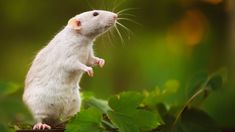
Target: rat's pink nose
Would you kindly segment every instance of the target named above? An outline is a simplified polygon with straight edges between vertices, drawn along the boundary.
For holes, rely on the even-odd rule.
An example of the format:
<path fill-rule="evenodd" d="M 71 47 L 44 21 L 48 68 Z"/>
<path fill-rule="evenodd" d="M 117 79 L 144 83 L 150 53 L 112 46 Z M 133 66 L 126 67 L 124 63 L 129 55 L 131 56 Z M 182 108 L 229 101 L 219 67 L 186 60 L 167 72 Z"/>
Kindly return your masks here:
<path fill-rule="evenodd" d="M 116 21 L 118 17 L 118 16 L 116 13 L 113 17 Z"/>

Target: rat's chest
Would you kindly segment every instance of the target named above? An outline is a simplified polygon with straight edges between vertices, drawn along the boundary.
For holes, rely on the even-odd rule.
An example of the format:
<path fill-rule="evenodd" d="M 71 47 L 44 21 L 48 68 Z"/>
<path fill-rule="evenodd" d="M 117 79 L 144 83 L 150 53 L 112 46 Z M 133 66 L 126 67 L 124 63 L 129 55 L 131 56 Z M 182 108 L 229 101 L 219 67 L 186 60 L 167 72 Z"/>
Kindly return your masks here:
<path fill-rule="evenodd" d="M 90 53 L 92 49 L 90 48 L 92 47 L 87 47 L 83 46 L 85 47 L 79 47 L 75 49 L 71 52 L 74 52 L 72 53 L 76 58 L 78 60 L 84 64 L 86 64 L 89 58 Z"/>

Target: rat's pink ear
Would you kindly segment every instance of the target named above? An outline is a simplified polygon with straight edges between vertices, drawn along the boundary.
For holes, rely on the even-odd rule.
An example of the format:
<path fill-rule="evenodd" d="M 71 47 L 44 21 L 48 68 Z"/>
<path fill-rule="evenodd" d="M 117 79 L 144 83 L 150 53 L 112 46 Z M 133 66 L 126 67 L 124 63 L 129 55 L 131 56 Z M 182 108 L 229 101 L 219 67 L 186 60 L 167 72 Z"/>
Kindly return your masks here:
<path fill-rule="evenodd" d="M 74 17 L 75 18 L 71 18 L 68 22 L 68 26 L 69 25 L 74 29 L 78 31 L 81 29 L 81 24 L 80 20 L 79 20 Z"/>

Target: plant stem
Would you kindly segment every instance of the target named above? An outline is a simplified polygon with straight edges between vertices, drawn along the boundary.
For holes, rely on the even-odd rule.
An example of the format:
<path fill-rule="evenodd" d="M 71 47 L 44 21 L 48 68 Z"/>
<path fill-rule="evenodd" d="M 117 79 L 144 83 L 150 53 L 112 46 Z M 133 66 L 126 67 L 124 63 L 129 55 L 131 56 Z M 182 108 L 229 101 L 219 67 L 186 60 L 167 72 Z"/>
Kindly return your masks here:
<path fill-rule="evenodd" d="M 175 121 L 174 121 L 172 126 L 170 130 L 170 132 L 173 132 L 174 129 L 176 124 L 178 121 L 181 115 L 187 106 L 198 96 L 202 93 L 204 92 L 205 88 L 206 87 L 203 87 L 199 90 L 188 100 L 187 101 L 177 115 Z"/>

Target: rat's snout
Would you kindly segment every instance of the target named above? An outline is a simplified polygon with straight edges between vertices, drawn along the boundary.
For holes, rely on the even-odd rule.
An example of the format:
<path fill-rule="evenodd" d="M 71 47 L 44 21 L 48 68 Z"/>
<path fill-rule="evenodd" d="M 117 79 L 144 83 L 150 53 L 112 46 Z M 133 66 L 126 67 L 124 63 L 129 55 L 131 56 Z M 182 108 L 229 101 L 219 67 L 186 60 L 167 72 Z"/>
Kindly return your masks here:
<path fill-rule="evenodd" d="M 114 14 L 113 17 L 114 20 L 117 20 L 118 16 L 117 14 Z"/>

